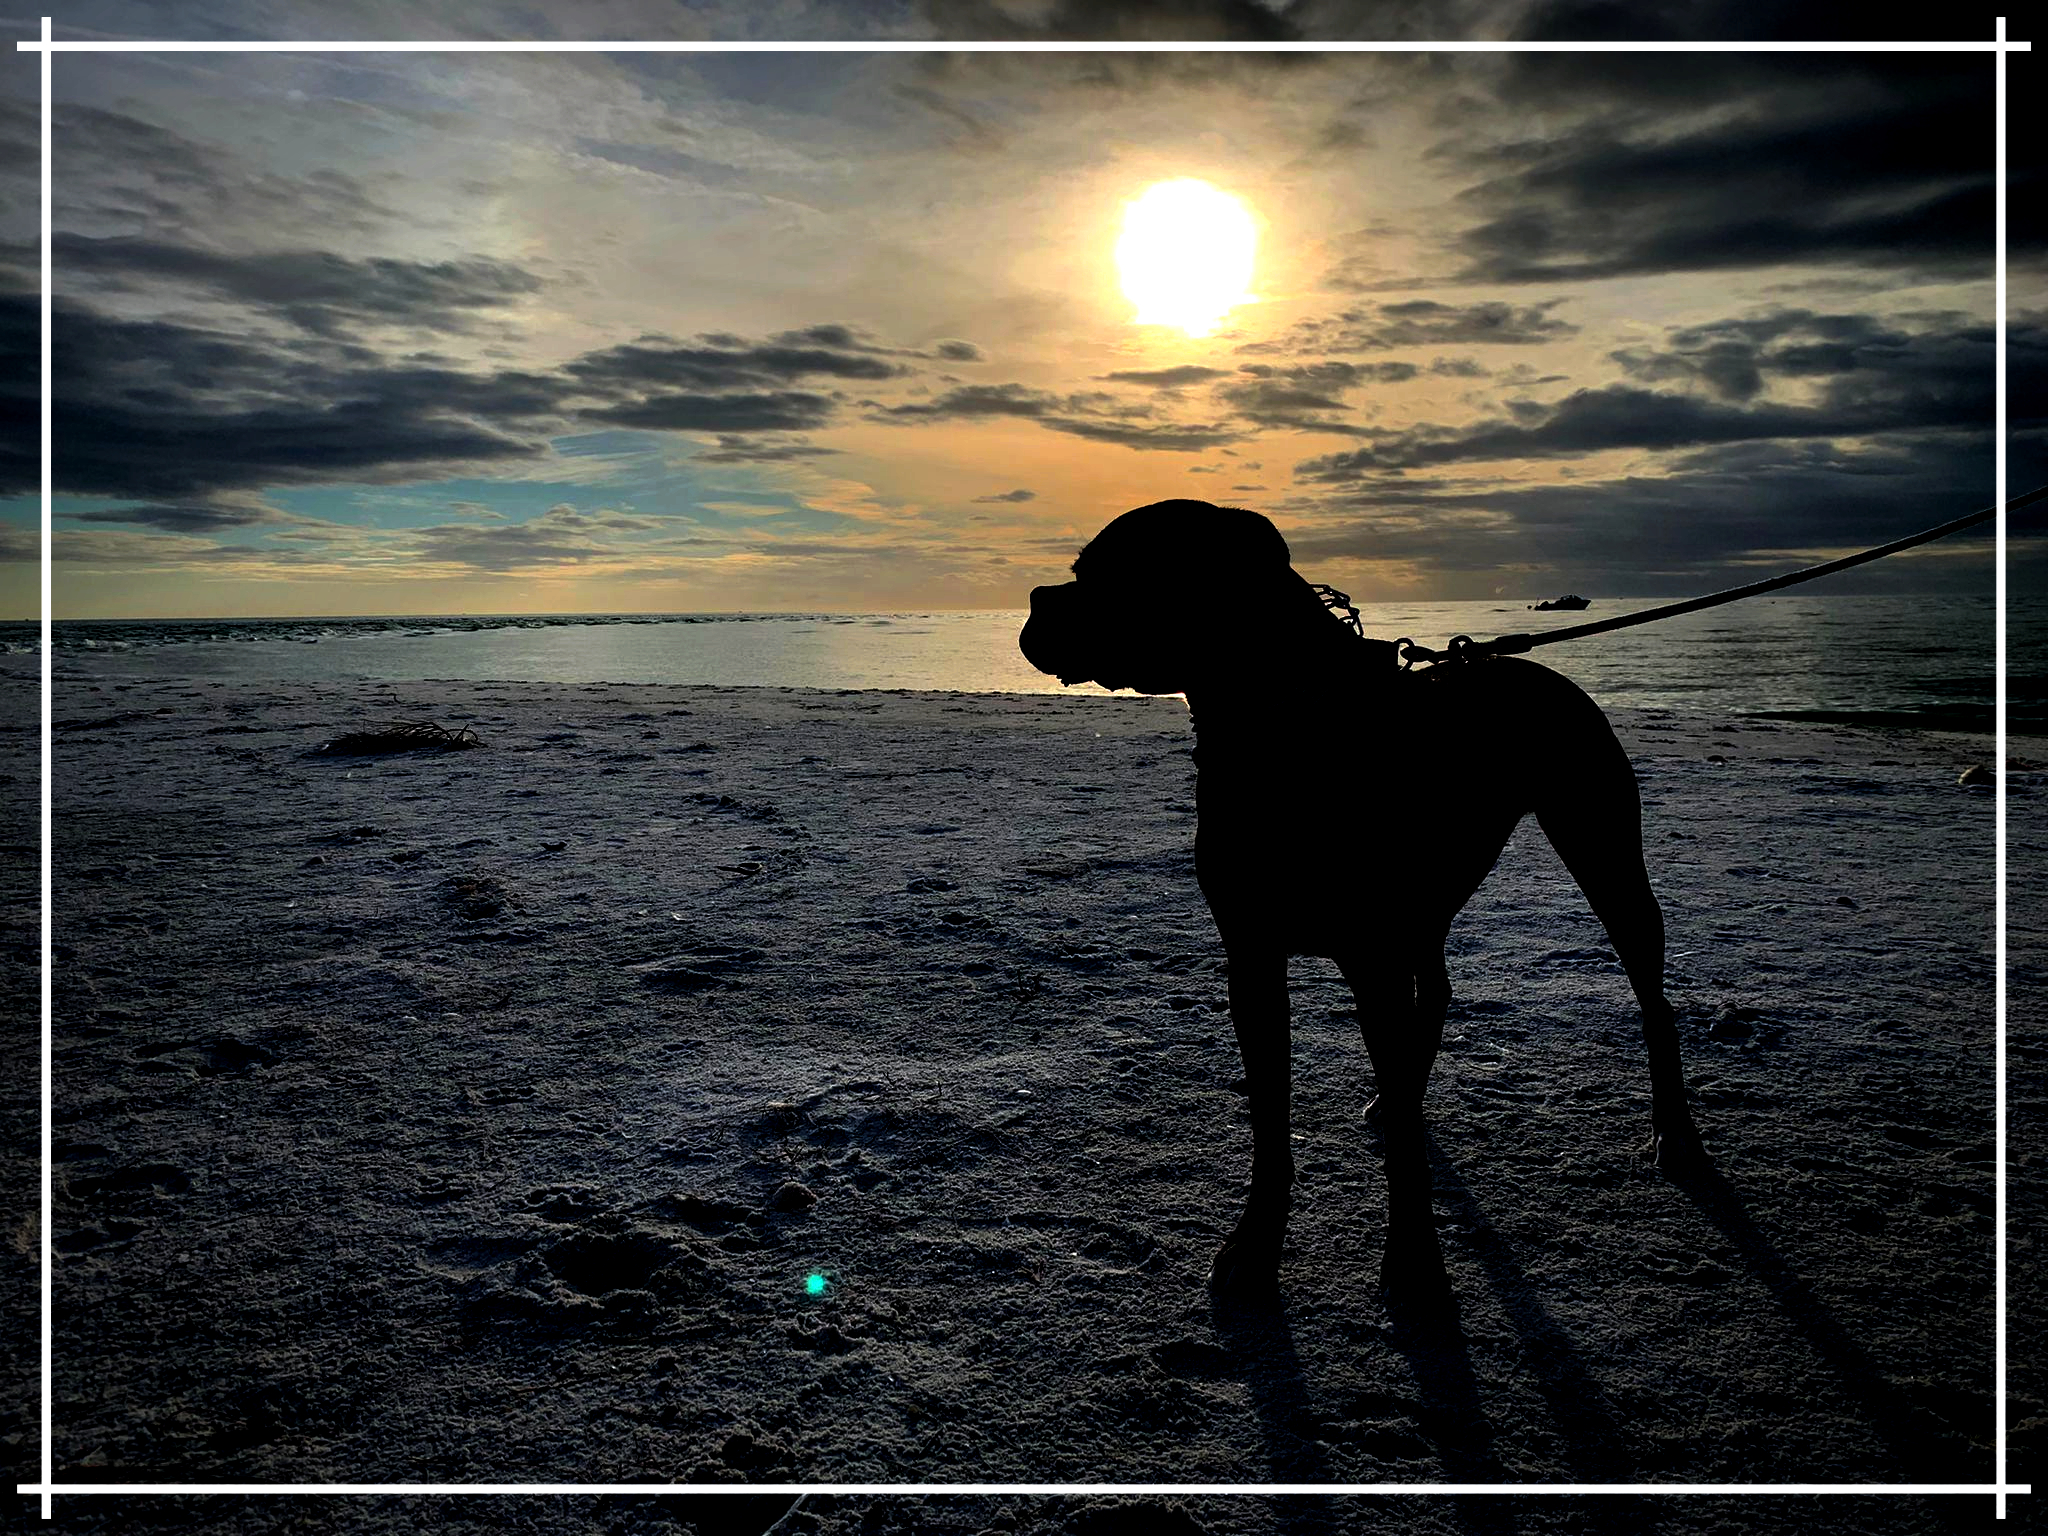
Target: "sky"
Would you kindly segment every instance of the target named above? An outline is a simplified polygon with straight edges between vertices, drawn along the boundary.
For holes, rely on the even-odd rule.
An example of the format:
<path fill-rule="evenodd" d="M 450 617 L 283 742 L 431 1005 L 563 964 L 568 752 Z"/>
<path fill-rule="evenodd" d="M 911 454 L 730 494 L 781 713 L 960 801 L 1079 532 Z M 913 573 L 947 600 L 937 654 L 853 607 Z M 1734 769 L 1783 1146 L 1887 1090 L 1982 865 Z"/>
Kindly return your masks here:
<path fill-rule="evenodd" d="M 1118 511 L 1175 496 L 1253 507 L 1279 523 L 1303 572 L 1365 600 L 1687 595 L 1769 575 L 1935 524 L 1993 500 L 1993 64 L 1988 54 L 1184 54 L 339 54 L 62 54 L 55 60 L 55 597 L 59 617 L 1018 608 Z M 1839 7 L 1444 0 L 1372 5 L 1321 0 L 872 0 L 771 4 L 440 4 L 78 0 L 57 17 L 60 38 L 630 38 L 1068 41 L 1843 37 Z M 0 380 L 0 617 L 37 612 L 37 61 L 9 48 L 0 65 Z M 1211 327 L 1141 320 L 1148 290 L 1199 274 L 1230 231 L 1198 222 L 1126 293 L 1116 256 L 1131 204 L 1158 183 L 1193 179 L 1236 201 L 1257 239 L 1250 272 Z M 2014 168 L 2008 306 L 2014 492 L 2048 479 L 2048 312 L 2036 166 Z M 1839 579 L 1831 590 L 1990 591 L 1989 541 L 1975 537 Z M 1990 37 L 1993 14 L 1949 13 L 1942 36 Z M 2035 539 L 2015 541 L 2015 567 L 2048 566 Z"/>

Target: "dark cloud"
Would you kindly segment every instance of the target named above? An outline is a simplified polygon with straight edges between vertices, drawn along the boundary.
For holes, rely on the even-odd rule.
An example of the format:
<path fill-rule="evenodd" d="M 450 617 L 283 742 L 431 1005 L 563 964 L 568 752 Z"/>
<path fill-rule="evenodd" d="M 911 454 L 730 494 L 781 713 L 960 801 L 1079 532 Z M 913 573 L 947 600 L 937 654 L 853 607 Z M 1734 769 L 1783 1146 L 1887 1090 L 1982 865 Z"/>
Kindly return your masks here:
<path fill-rule="evenodd" d="M 1671 331 L 1662 347 L 1623 348 L 1609 355 L 1633 377 L 1649 382 L 1691 381 L 1725 400 L 1746 401 L 1763 391 L 1768 378 L 1803 378 L 1859 372 L 1921 370 L 1930 362 L 1928 326 L 1947 327 L 1952 341 L 1981 348 L 1991 333 L 1958 313 L 1920 315 L 1921 333 L 1908 332 L 1900 324 L 1861 314 L 1819 314 L 1806 310 L 1789 310 L 1740 319 L 1730 319 Z"/>
<path fill-rule="evenodd" d="M 1067 418 L 1045 421 L 1048 428 L 1089 440 L 1105 442 L 1140 450 L 1179 451 L 1198 451 L 1242 440 L 1246 433 L 1221 425 L 1181 425 Z"/>
<path fill-rule="evenodd" d="M 1576 457 L 1612 449 L 1669 450 L 1767 439 L 1846 438 L 1937 430 L 1984 431 L 1992 420 L 1993 335 L 1989 327 L 1963 324 L 1908 333 L 1869 318 L 1799 314 L 1767 316 L 1678 332 L 1683 341 L 1671 351 L 1635 355 L 1637 369 L 1664 372 L 1698 366 L 1697 359 L 1712 359 L 1708 391 L 1743 403 L 1619 384 L 1576 390 L 1554 404 L 1509 401 L 1507 415 L 1456 426 L 1426 424 L 1399 430 L 1363 432 L 1374 441 L 1359 449 L 1305 461 L 1296 473 L 1312 482 L 1337 483 L 1378 472 L 1461 462 Z M 1800 376 L 1815 393 L 1811 403 L 1752 398 L 1744 366 L 1763 374 Z M 1747 365 L 1719 351 L 1746 327 L 1752 338 Z M 1831 333 L 1835 342 L 1804 344 L 1804 338 Z"/>
<path fill-rule="evenodd" d="M 1185 365 L 1153 370 L 1128 370 L 1112 372 L 1101 377 L 1109 381 L 1140 384 L 1160 388 L 1177 388 L 1229 375 L 1229 371 L 1197 365 Z"/>
<path fill-rule="evenodd" d="M 349 258 L 318 250 L 231 255 L 162 240 L 138 237 L 92 238 L 60 232 L 53 235 L 53 266 L 67 290 L 81 277 L 118 291 L 148 291 L 168 282 L 262 309 L 313 333 L 332 336 L 366 323 L 453 331 L 467 329 L 478 311 L 503 307 L 539 290 L 541 280 L 515 266 L 484 257 L 430 263 L 381 258 Z"/>
<path fill-rule="evenodd" d="M 805 441 L 772 439 L 752 442 L 743 436 L 731 433 L 722 433 L 717 436 L 717 447 L 694 455 L 700 463 L 784 462 L 836 454 L 841 450 L 819 446 Z"/>
<path fill-rule="evenodd" d="M 131 499 L 156 509 L 159 526 L 196 526 L 241 515 L 215 506 L 220 494 L 280 485 L 409 479 L 442 473 L 490 473 L 549 454 L 549 440 L 594 424 L 717 435 L 708 463 L 775 463 L 835 453 L 797 436 L 837 418 L 839 397 L 787 386 L 807 378 L 898 379 L 910 371 L 855 329 L 826 323 L 765 340 L 710 335 L 687 344 L 653 336 L 587 353 L 556 369 L 466 370 L 425 351 L 394 355 L 352 340 L 216 330 L 163 319 L 119 319 L 75 300 L 55 304 L 55 413 L 57 487 L 64 492 Z M 0 294 L 0 356 L 13 362 L 0 379 L 0 495 L 27 492 L 40 482 L 34 359 L 41 345 L 35 298 Z M 345 300 L 388 312 L 404 303 L 392 296 L 470 269 L 455 261 L 425 279 L 366 264 L 370 287 L 391 278 L 382 290 Z M 226 281 L 255 283 L 247 268 L 208 268 Z M 1074 410 L 1101 410 L 1086 397 L 1075 397 Z"/>
<path fill-rule="evenodd" d="M 1403 383 L 1419 375 L 1418 365 L 1402 362 L 1356 364 L 1326 359 L 1318 363 L 1288 367 L 1245 365 L 1236 379 L 1216 387 L 1214 396 L 1240 415 L 1259 426 L 1321 432 L 1350 432 L 1356 429 L 1348 419 L 1332 419 L 1328 413 L 1343 413 L 1350 410 L 1342 396 L 1365 383 Z"/>
<path fill-rule="evenodd" d="M 728 389 L 781 384 L 815 376 L 876 381 L 906 375 L 909 369 L 873 354 L 873 349 L 820 343 L 816 339 L 819 332 L 848 337 L 845 327 L 821 326 L 809 332 L 787 333 L 767 343 L 749 345 L 740 338 L 721 334 L 707 335 L 688 345 L 655 335 L 587 354 L 568 365 L 565 372 L 593 394 L 613 394 L 657 388 Z"/>
<path fill-rule="evenodd" d="M 1991 468 L 1989 433 L 1920 438 L 1909 447 L 1872 446 L 1849 451 L 1822 442 L 1726 445 L 1688 456 L 1660 474 L 1506 487 L 1392 479 L 1316 501 L 1306 530 L 1289 530 L 1289 545 L 1298 564 L 1343 558 L 1411 563 L 1428 567 L 1447 593 L 1488 597 L 1505 582 L 1515 596 L 1550 596 L 1560 589 L 1607 595 L 1677 596 L 1738 584 L 1818 559 L 1817 551 L 1847 551 L 1884 542 L 1988 503 Z M 1828 582 L 1827 590 L 1909 590 L 1940 582 L 1988 592 L 1989 558 L 1958 564 L 1901 557 Z M 1951 556 L 1966 547 L 1967 534 L 1938 551 Z"/>
<path fill-rule="evenodd" d="M 1411 347 L 1478 344 L 1531 345 L 1555 341 L 1577 334 L 1580 327 L 1551 315 L 1564 300 L 1556 299 L 1521 306 L 1496 301 L 1456 304 L 1432 300 L 1411 300 L 1348 309 L 1328 318 L 1300 321 L 1272 342 L 1247 344 L 1236 349 L 1242 354 L 1357 353 Z"/>
<path fill-rule="evenodd" d="M 1356 423 L 1357 410 L 1346 397 L 1359 387 L 1405 383 L 1419 377 L 1423 370 L 1419 365 L 1403 361 L 1355 363 L 1326 359 L 1310 364 L 1286 366 L 1243 364 L 1234 378 L 1215 387 L 1214 399 L 1259 428 L 1355 435 L 1363 430 Z"/>
<path fill-rule="evenodd" d="M 1285 5 L 1260 5 L 1254 0 L 1053 0 L 1052 4 L 1024 7 L 1003 4 L 996 0 L 921 0 L 919 8 L 937 36 L 951 39 L 999 41 L 1281 41 L 1299 39 L 1301 31 L 1284 15 Z"/>
<path fill-rule="evenodd" d="M 1020 488 L 1009 491 L 976 497 L 972 500 L 977 504 L 1006 503 L 1023 503 L 1036 499 L 1036 492 L 1028 489 Z"/>
<path fill-rule="evenodd" d="M 485 473 L 547 454 L 550 439 L 592 424 L 716 435 L 708 462 L 784 462 L 834 452 L 791 436 L 825 426 L 840 409 L 836 396 L 785 386 L 811 376 L 868 380 L 903 377 L 911 371 L 849 326 L 823 325 L 761 341 L 719 335 L 686 344 L 655 336 L 586 354 L 557 369 L 472 371 L 423 352 L 394 356 L 359 342 L 221 331 L 175 321 L 118 319 L 74 300 L 55 305 L 57 484 L 65 492 L 128 498 L 192 518 L 234 518 L 234 512 L 201 512 L 225 492 L 353 480 L 387 482 L 443 473 Z M 0 431 L 0 493 L 26 492 L 38 486 L 36 357 L 40 345 L 37 300 L 23 293 L 0 298 Z"/>
<path fill-rule="evenodd" d="M 79 521 L 149 527 L 172 533 L 202 534 L 269 526 L 298 524 L 305 521 L 281 510 L 260 504 L 240 504 L 224 502 L 181 502 L 151 504 L 64 514 Z"/>
<path fill-rule="evenodd" d="M 1240 440 L 1246 434 L 1223 425 L 1169 423 L 1151 419 L 1145 409 L 1123 406 L 1115 397 L 1097 392 L 1061 396 L 1016 384 L 961 386 L 931 400 L 877 408 L 870 419 L 901 426 L 940 420 L 1012 417 L 1035 421 L 1051 430 L 1089 440 L 1160 451 L 1194 451 Z"/>
<path fill-rule="evenodd" d="M 1889 40 L 1902 36 L 1899 15 L 1880 8 L 1861 10 L 1845 8 L 1831 0 L 1680 0 L 1650 8 L 1624 0 L 1539 0 L 1532 4 L 1507 8 L 1519 12 L 1512 22 L 1510 36 L 1529 41 L 1641 41 L 1646 42 L 1836 40 Z M 1990 38 L 1992 32 L 1988 22 L 1973 27 L 1967 22 L 1946 27 L 1943 35 Z M 1632 70 L 1640 56 L 1629 56 Z"/>
<path fill-rule="evenodd" d="M 880 352 L 888 350 L 860 328 L 838 323 L 824 323 L 778 333 L 770 339 L 786 347 L 834 349 L 845 352 Z"/>
<path fill-rule="evenodd" d="M 906 424 L 910 421 L 1005 416 L 1039 419 L 1062 409 L 1062 397 L 1017 384 L 960 386 L 928 401 L 916 401 L 880 408 L 879 419 Z"/>
<path fill-rule="evenodd" d="M 1287 77 L 1319 69 L 1329 56 L 1307 52 L 1171 51 L 1104 52 L 1081 49 L 1054 53 L 957 52 L 920 55 L 914 64 L 916 79 L 897 94 L 942 117 L 957 131 L 956 148 L 978 155 L 1001 154 L 1010 144 L 1001 125 L 989 121 L 990 87 L 1020 86 L 1043 100 L 1069 93 L 1080 111 L 1125 93 L 1237 91 L 1258 100 L 1283 87 Z M 1055 0 L 1018 4 L 1005 0 L 919 0 L 932 37 L 952 40 L 1031 43 L 1282 42 L 1305 38 L 1289 0 Z M 1196 113 L 1214 102 L 1190 102 Z"/>
<path fill-rule="evenodd" d="M 627 403 L 581 412 L 585 419 L 631 428 L 722 433 L 807 431 L 825 425 L 833 411 L 833 401 L 827 397 L 798 390 L 747 394 L 663 393 Z"/>
<path fill-rule="evenodd" d="M 932 352 L 938 359 L 960 362 L 977 362 L 985 359 L 981 349 L 971 342 L 955 339 L 937 341 Z"/>
<path fill-rule="evenodd" d="M 163 321 L 128 322 L 67 302 L 54 306 L 53 402 L 57 484 L 62 490 L 173 504 L 227 489 L 405 475 L 537 456 L 543 446 L 530 429 L 536 412 L 550 407 L 556 393 L 527 375 L 479 376 L 426 367 L 350 368 L 301 351 Z M 25 296 L 0 296 L 0 355 L 34 356 L 37 332 L 36 300 Z M 0 487 L 26 492 L 40 476 L 23 443 L 10 432 L 0 450 Z M 18 411 L 31 396 L 27 377 L 10 370 L 18 385 L 10 404 Z"/>
<path fill-rule="evenodd" d="M 1479 218 L 1456 238 L 1468 282 L 1547 282 L 1650 273 L 1829 263 L 1988 276 L 1992 243 L 1992 68 L 1988 58 L 1898 55 L 1644 55 L 1622 70 L 1601 55 L 1508 56 L 1486 76 L 1486 99 L 1515 121 L 1518 107 L 1557 120 L 1542 137 L 1502 142 L 1486 121 L 1455 112 L 1440 159 L 1469 164 L 1480 176 L 1458 199 Z"/>

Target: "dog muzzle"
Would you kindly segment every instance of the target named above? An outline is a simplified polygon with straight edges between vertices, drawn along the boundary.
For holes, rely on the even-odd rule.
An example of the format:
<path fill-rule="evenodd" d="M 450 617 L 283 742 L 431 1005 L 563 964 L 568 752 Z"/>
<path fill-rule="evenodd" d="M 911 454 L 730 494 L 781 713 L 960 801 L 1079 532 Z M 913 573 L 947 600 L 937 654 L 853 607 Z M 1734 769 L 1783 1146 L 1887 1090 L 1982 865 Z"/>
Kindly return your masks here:
<path fill-rule="evenodd" d="M 1083 601 L 1076 582 L 1054 586 L 1039 586 L 1032 591 L 1030 615 L 1019 636 L 1019 647 L 1028 662 L 1037 670 L 1057 677 L 1064 685 L 1088 680 L 1093 669 L 1087 657 L 1087 625 L 1083 612 Z"/>

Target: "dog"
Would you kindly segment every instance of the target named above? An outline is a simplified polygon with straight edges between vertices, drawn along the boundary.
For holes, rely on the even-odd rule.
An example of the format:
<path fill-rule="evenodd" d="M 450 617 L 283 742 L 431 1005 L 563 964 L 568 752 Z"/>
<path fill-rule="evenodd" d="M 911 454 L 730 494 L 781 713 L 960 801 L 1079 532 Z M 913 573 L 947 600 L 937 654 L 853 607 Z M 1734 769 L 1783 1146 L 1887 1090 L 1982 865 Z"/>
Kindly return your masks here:
<path fill-rule="evenodd" d="M 1387 1208 L 1381 1287 L 1390 1299 L 1449 1296 L 1434 1220 L 1422 1101 L 1451 996 L 1443 950 L 1451 923 L 1490 871 L 1520 818 L 1532 813 L 1607 930 L 1640 1006 L 1652 1091 L 1652 1146 L 1661 1169 L 1683 1171 L 1704 1157 L 1687 1101 L 1673 1009 L 1663 993 L 1664 922 L 1644 864 L 1639 794 L 1630 761 L 1598 706 L 1566 677 L 1530 661 L 1501 656 L 1406 670 L 1391 643 L 1362 637 L 1291 566 L 1285 538 L 1260 513 L 1172 499 L 1120 515 L 1080 551 L 1069 583 L 1035 588 L 1019 645 L 1029 663 L 1063 682 L 1186 696 L 1197 735 L 1196 873 L 1227 956 L 1228 1005 L 1243 1061 L 1253 1143 L 1246 1207 L 1211 1267 L 1211 1285 L 1225 1293 L 1259 1293 L 1276 1287 L 1293 1181 L 1288 963 L 1294 954 L 1333 958 L 1353 992 L 1378 1091 L 1366 1110 L 1383 1136 Z"/>

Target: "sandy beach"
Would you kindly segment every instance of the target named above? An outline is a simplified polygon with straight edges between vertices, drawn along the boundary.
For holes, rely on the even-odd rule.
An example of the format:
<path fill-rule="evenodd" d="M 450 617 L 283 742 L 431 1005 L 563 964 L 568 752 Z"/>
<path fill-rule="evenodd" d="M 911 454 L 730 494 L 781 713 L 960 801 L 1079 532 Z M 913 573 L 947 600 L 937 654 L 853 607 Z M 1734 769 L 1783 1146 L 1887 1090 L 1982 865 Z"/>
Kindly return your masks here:
<path fill-rule="evenodd" d="M 1992 1478 L 1993 795 L 1956 777 L 1990 752 L 1982 738 L 1621 713 L 1615 724 L 1636 760 L 1691 1085 L 1715 1171 L 1681 1186 L 1645 1161 L 1649 1092 L 1631 997 L 1598 925 L 1531 823 L 1453 931 L 1451 1021 L 1430 1094 L 1440 1227 L 1462 1310 L 1454 1339 L 1394 1326 L 1375 1297 L 1382 1195 L 1365 1052 L 1334 966 L 1295 962 L 1298 1193 L 1279 1310 L 1218 1306 L 1202 1282 L 1239 1197 L 1249 1151 L 1215 937 L 1192 875 L 1192 734 L 1178 700 L 630 686 L 139 683 L 62 694 L 57 713 L 57 1445 L 59 1480 L 905 1482 L 1975 1482 Z M 1989 1500 L 1385 1501 L 1336 1515 L 1325 1500 L 1182 1499 L 1158 1530 L 1417 1529 L 1935 1530 Z M 683 1500 L 442 1503 L 63 1500 L 60 1529 L 686 1531 L 706 1509 Z M 808 1498 L 786 1531 L 1105 1531 L 1125 1516 L 1103 1501 Z M 33 714 L 9 712 L 8 985 L 33 1040 Z M 2041 1145 L 2040 909 L 2014 908 L 2014 1139 Z M 398 719 L 475 730 L 481 749 L 366 758 L 313 755 L 342 731 Z M 2013 868 L 2040 869 L 2048 775 L 2011 775 Z M 2043 1414 L 2030 1322 L 2014 1332 L 2016 1445 L 2033 1446 Z M 2035 1188 L 2015 1186 L 2014 1286 L 2036 1295 Z M 9 1439 L 26 1476 L 35 1456 L 32 1363 L 17 1358 Z M 32 1137 L 33 1082 L 13 1081 L 9 1106 Z"/>

